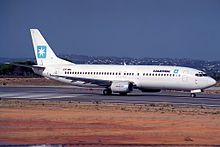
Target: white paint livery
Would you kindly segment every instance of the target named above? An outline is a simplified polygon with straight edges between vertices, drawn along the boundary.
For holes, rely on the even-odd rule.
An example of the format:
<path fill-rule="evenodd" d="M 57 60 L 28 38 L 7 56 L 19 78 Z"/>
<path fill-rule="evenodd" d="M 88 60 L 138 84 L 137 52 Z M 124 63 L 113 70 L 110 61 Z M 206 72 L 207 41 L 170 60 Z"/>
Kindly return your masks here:
<path fill-rule="evenodd" d="M 144 92 L 158 92 L 163 89 L 180 90 L 186 90 L 191 91 L 191 97 L 196 97 L 195 93 L 202 92 L 206 88 L 210 87 L 216 84 L 216 81 L 212 78 L 208 76 L 202 71 L 195 69 L 186 67 L 172 66 L 152 66 L 148 65 L 144 66 L 140 65 L 97 65 L 75 64 L 65 60 L 58 58 L 37 29 L 31 29 L 31 34 L 35 53 L 37 62 L 38 65 L 32 66 L 34 72 L 45 77 L 77 86 L 103 87 L 104 89 L 103 94 L 112 94 L 112 92 L 119 93 L 125 95 L 130 92 L 135 88 L 140 90 Z"/>

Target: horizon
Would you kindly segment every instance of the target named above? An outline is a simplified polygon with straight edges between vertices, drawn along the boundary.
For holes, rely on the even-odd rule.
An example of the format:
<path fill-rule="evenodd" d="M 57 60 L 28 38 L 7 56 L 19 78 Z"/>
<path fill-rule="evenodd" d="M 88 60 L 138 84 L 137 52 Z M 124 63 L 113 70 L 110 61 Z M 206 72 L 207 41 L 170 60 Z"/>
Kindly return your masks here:
<path fill-rule="evenodd" d="M 121 58 L 121 59 L 125 58 L 138 59 L 138 60 L 143 59 L 164 59 L 179 60 L 188 60 L 199 61 L 214 62 L 220 62 L 220 60 L 206 60 L 200 59 L 184 58 L 179 58 L 163 57 L 143 57 L 137 58 L 125 56 L 120 57 L 118 56 L 103 56 L 99 55 L 101 56 L 97 55 L 98 56 L 94 55 L 95 56 L 91 55 L 75 54 L 57 54 L 56 53 L 57 57 L 62 58 L 65 56 L 84 56 L 94 58 L 92 57 L 99 58 Z M 9 59 L 31 59 L 36 60 L 36 58 L 34 54 L 33 56 L 35 57 L 4 57 L 0 56 L 0 59 L 4 59 L 2 58 Z"/>

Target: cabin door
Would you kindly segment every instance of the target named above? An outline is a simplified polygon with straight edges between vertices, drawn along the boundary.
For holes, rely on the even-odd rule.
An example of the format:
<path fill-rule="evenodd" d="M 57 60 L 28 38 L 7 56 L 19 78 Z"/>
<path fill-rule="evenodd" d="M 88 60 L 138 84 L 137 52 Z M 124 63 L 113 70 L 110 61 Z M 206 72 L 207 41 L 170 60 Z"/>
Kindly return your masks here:
<path fill-rule="evenodd" d="M 182 81 L 185 82 L 189 81 L 188 80 L 188 70 L 184 70 L 186 71 L 183 71 L 182 77 Z"/>

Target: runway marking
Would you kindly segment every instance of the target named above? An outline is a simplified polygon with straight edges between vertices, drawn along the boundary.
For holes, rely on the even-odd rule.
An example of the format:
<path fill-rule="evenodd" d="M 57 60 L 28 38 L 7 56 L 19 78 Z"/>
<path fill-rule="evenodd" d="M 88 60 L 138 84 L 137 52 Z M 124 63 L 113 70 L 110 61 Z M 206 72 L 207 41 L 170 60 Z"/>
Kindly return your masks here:
<path fill-rule="evenodd" d="M 22 99 L 22 98 L 26 99 L 24 98 L 29 99 L 53 99 L 57 98 L 55 99 L 64 98 L 71 98 L 81 96 L 87 95 L 85 94 L 68 94 L 70 95 L 63 94 L 65 95 L 54 93 L 48 93 L 50 94 L 46 93 L 41 94 L 35 93 L 25 93 L 21 92 L 15 93 L 6 93 L 6 94 L 1 92 L 0 95 L 1 98 L 18 98 Z"/>

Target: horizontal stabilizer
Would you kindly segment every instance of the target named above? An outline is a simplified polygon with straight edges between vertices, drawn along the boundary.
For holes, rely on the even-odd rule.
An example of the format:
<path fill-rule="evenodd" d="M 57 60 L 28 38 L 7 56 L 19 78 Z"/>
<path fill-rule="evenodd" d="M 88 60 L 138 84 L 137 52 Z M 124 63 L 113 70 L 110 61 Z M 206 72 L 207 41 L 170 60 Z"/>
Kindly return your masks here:
<path fill-rule="evenodd" d="M 45 69 L 45 67 L 37 65 L 27 65 L 23 64 L 11 63 L 7 63 L 5 64 L 9 64 L 22 67 L 30 68 L 41 69 Z"/>

